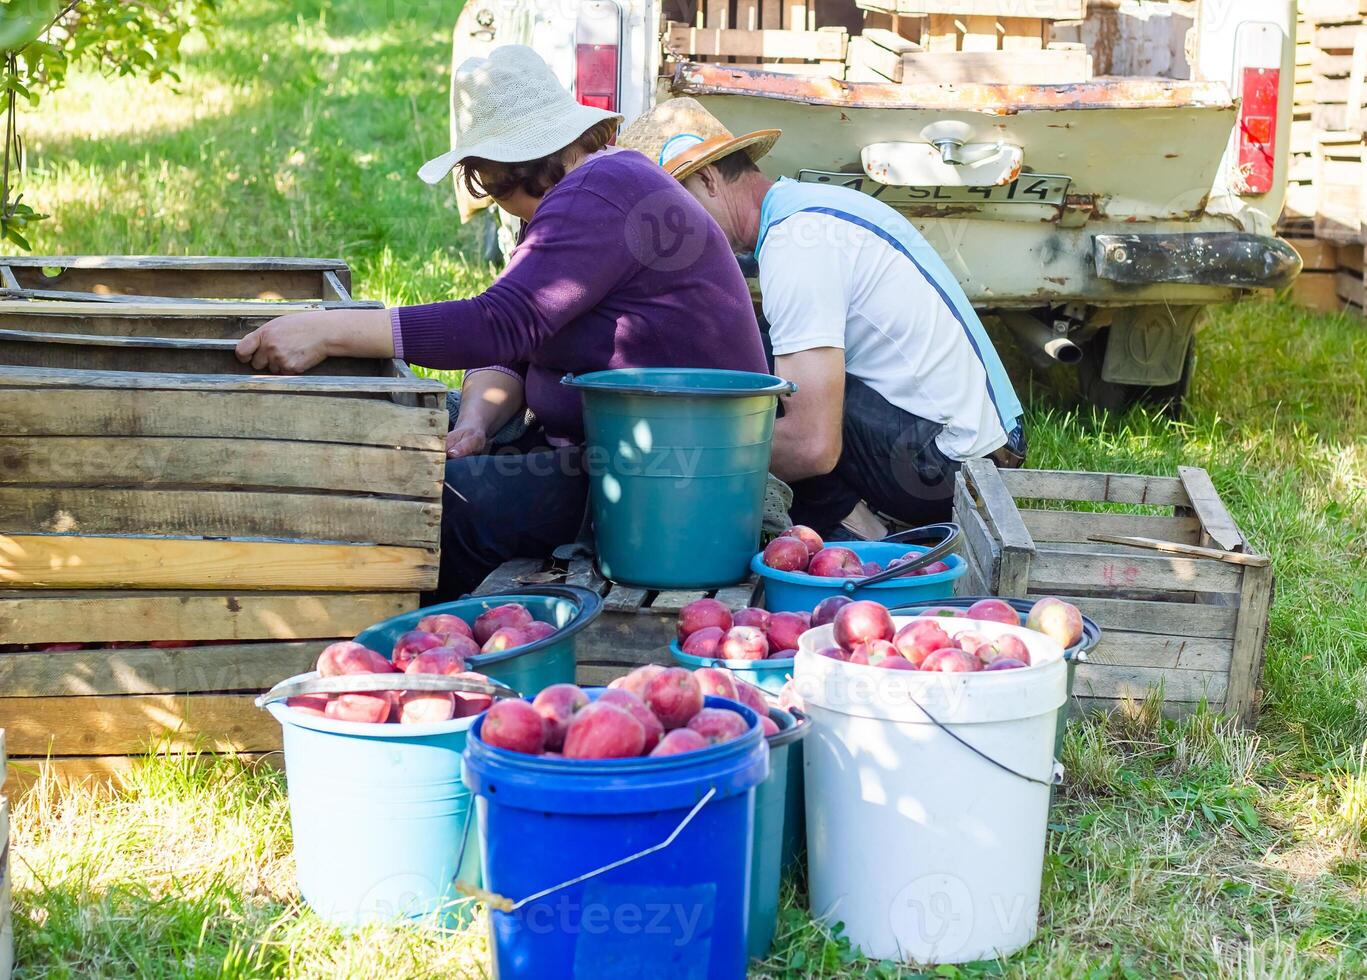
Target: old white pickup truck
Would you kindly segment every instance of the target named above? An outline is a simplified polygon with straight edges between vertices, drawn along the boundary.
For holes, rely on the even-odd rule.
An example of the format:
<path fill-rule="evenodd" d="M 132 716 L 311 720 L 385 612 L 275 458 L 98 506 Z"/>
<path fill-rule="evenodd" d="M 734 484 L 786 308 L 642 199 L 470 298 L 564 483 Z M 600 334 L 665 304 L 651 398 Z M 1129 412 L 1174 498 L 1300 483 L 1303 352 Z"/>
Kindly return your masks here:
<path fill-rule="evenodd" d="M 1039 361 L 1075 364 L 1084 396 L 1113 409 L 1141 399 L 1181 402 L 1191 375 L 1198 317 L 1205 306 L 1289 283 L 1300 270 L 1300 259 L 1274 232 L 1285 194 L 1293 96 L 1296 4 L 1287 0 L 954 0 L 467 0 L 454 32 L 455 64 L 500 44 L 524 43 L 539 51 L 582 102 L 618 109 L 630 120 L 660 99 L 697 97 L 735 132 L 778 127 L 784 135 L 762 165 L 770 175 L 846 184 L 878 197 L 908 216 L 944 257 L 981 313 L 998 318 L 1026 352 Z"/>

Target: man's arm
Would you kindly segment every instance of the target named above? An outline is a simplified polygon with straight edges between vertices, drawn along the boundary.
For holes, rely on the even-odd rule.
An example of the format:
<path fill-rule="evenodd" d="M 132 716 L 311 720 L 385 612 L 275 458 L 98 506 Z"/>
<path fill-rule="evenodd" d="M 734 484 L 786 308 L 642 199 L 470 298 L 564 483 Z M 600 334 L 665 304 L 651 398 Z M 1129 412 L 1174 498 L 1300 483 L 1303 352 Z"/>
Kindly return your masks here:
<path fill-rule="evenodd" d="M 830 347 L 820 347 L 775 357 L 775 374 L 797 384 L 797 392 L 784 400 L 784 416 L 776 421 L 770 470 L 779 478 L 789 482 L 827 474 L 834 469 L 841 455 L 845 368 L 843 349 Z"/>
<path fill-rule="evenodd" d="M 488 439 L 502 428 L 523 408 L 525 401 L 524 385 L 521 378 L 499 369 L 482 369 L 466 374 L 461 389 L 460 409 L 456 421 L 447 437 L 447 456 L 452 459 L 481 453 L 487 445 Z"/>

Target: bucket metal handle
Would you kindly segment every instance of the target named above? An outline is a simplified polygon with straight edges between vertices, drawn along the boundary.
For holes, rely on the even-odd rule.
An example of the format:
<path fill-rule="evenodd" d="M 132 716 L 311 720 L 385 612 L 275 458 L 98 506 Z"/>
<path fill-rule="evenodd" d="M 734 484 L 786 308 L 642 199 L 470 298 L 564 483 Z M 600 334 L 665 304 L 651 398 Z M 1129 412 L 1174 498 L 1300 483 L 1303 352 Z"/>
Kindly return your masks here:
<path fill-rule="evenodd" d="M 389 674 L 356 674 L 314 678 L 301 681 L 282 681 L 254 701 L 258 708 L 264 708 L 269 704 L 304 695 L 377 692 L 386 691 L 417 692 L 450 692 L 482 694 L 502 698 L 522 698 L 521 694 L 515 690 L 494 681 L 482 682 L 448 675 L 393 673 Z"/>
<path fill-rule="evenodd" d="M 1028 782 L 1047 787 L 1051 787 L 1061 781 L 1061 774 L 1057 762 L 1052 765 L 1048 779 L 1041 779 L 1020 772 L 994 758 L 964 739 L 950 728 L 934 717 L 910 692 L 907 692 L 908 700 L 920 710 L 934 725 L 961 745 L 1002 771 Z"/>
<path fill-rule="evenodd" d="M 955 523 L 943 523 L 914 529 L 884 538 L 883 543 L 907 543 L 925 539 L 927 535 L 935 533 L 942 537 L 939 544 L 910 561 L 895 565 L 875 575 L 866 578 L 845 580 L 842 586 L 845 593 L 851 594 L 858 590 L 915 572 L 957 551 L 963 537 L 961 528 Z"/>

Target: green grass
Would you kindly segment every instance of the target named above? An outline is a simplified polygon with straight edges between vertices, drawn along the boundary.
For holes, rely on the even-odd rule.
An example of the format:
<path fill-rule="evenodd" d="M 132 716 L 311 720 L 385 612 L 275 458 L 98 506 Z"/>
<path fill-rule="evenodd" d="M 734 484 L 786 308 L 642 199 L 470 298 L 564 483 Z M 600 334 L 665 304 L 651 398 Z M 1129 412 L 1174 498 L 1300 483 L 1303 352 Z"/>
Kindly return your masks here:
<path fill-rule="evenodd" d="M 944 971 L 940 975 L 1091 978 L 1168 976 L 1333 977 L 1367 972 L 1367 428 L 1367 325 L 1347 318 L 1309 316 L 1278 303 L 1217 310 L 1203 333 L 1189 417 L 1181 423 L 1135 411 L 1120 418 L 1092 412 L 1040 385 L 1029 386 L 1033 466 L 1163 473 L 1187 463 L 1207 467 L 1246 532 L 1275 562 L 1279 591 L 1272 611 L 1262 717 L 1256 734 L 1234 733 L 1206 714 L 1180 724 L 1159 721 L 1151 708 L 1072 727 L 1065 747 L 1070 779 L 1053 812 L 1039 940 L 1009 961 Z M 399 303 L 468 295 L 490 280 L 491 270 L 470 258 L 470 236 L 457 225 L 450 188 L 427 188 L 412 173 L 445 143 L 448 40 L 457 5 L 434 2 L 241 0 L 211 44 L 196 42 L 179 90 L 87 76 L 22 120 L 32 151 L 26 199 L 57 216 L 34 233 L 37 251 L 340 255 L 354 265 L 358 295 Z M 483 929 L 445 937 L 422 929 L 376 927 L 348 934 L 329 928 L 300 907 L 290 868 L 287 806 L 281 777 L 227 761 L 206 766 L 160 758 L 135 771 L 112 801 L 47 785 L 18 802 L 14 818 L 16 933 L 21 977 L 479 976 L 488 969 Z M 757 972 L 767 976 L 898 975 L 899 968 L 860 961 L 804 914 L 797 882 L 789 887 L 776 952 Z"/>

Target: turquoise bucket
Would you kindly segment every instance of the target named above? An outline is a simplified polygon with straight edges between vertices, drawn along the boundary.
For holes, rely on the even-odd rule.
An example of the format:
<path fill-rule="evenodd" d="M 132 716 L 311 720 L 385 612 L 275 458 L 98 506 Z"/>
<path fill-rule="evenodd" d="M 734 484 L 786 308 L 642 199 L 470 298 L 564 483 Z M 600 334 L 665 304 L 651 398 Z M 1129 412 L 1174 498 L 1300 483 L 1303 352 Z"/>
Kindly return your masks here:
<path fill-rule="evenodd" d="M 765 565 L 762 552 L 752 555 L 751 569 L 763 582 L 763 607 L 769 611 L 811 612 L 822 600 L 838 595 L 848 595 L 851 599 L 876 601 L 888 607 L 930 603 L 953 596 L 954 582 L 967 572 L 967 564 L 961 556 L 952 554 L 942 559 L 950 567 L 945 571 L 927 575 L 909 575 L 866 586 L 857 586 L 852 593 L 844 590 L 846 579 L 821 577 L 775 569 Z M 924 553 L 930 549 L 920 546 L 879 541 L 840 541 L 832 544 L 855 552 L 863 562 L 876 561 L 883 565 L 910 552 Z"/>
<path fill-rule="evenodd" d="M 534 586 L 511 592 L 465 598 L 405 613 L 372 626 L 355 636 L 356 642 L 388 657 L 401 634 L 416 628 L 418 621 L 428 615 L 445 614 L 456 615 L 470 624 L 484 611 L 505 603 L 516 602 L 526 606 L 536 620 L 550 623 L 558 628 L 557 633 L 540 641 L 499 653 L 479 655 L 468 660 L 467 669 L 478 672 L 530 696 L 556 683 L 575 683 L 575 636 L 593 622 L 601 612 L 602 600 L 594 591 L 574 586 Z"/>
<path fill-rule="evenodd" d="M 747 943 L 750 959 L 763 959 L 769 954 L 776 931 L 780 888 L 783 872 L 788 865 L 784 860 L 791 818 L 790 793 L 790 756 L 800 748 L 799 742 L 810 732 L 810 721 L 782 709 L 770 706 L 769 717 L 781 728 L 778 733 L 767 738 L 770 752 L 769 776 L 756 787 L 753 851 L 751 865 L 749 920 Z M 796 802 L 801 808 L 802 802 L 799 795 Z"/>
<path fill-rule="evenodd" d="M 586 438 L 584 461 L 590 477 L 591 505 L 599 567 L 604 577 L 629 586 L 658 589 L 709 589 L 742 582 L 759 541 L 777 398 L 794 390 L 793 384 L 771 375 L 708 369 L 656 368 L 603 371 L 563 378 L 561 383 L 582 392 Z"/>
<path fill-rule="evenodd" d="M 322 919 L 341 925 L 433 917 L 442 926 L 459 927 L 468 923 L 473 903 L 461 895 L 456 882 L 483 887 L 471 793 L 461 781 L 462 758 L 468 734 L 478 716 L 425 725 L 363 724 L 301 714 L 276 701 L 265 707 L 281 725 L 297 878 L 301 896 Z M 289 679 L 300 682 L 317 676 L 311 672 Z"/>
<path fill-rule="evenodd" d="M 754 660 L 735 660 L 699 657 L 684 653 L 676 640 L 670 642 L 670 652 L 676 664 L 693 671 L 706 667 L 723 667 L 733 672 L 738 678 L 746 681 L 771 695 L 778 696 L 793 673 L 795 658 Z"/>

